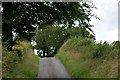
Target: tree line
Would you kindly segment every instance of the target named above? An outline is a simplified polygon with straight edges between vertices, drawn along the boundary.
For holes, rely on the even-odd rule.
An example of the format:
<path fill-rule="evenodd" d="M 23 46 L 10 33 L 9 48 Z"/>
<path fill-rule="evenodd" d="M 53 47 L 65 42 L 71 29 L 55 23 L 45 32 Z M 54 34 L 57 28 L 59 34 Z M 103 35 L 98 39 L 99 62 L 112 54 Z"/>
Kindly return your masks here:
<path fill-rule="evenodd" d="M 95 35 L 91 27 L 93 27 L 94 26 L 90 24 L 91 18 L 92 17 L 98 18 L 96 15 L 91 12 L 93 8 L 96 8 L 92 2 L 85 1 L 82 1 L 78 2 L 3 2 L 2 5 L 3 9 L 2 18 L 2 27 L 3 25 L 2 34 L 2 39 L 4 44 L 2 45 L 10 45 L 6 48 L 8 48 L 8 50 L 12 50 L 12 47 L 15 43 L 15 40 L 19 40 L 22 39 L 26 39 L 30 41 L 35 40 L 37 43 L 38 44 L 34 47 L 36 48 L 43 51 L 44 55 L 46 53 L 53 54 L 51 55 L 56 54 L 57 51 L 64 42 L 68 39 L 73 36 L 78 36 L 87 37 L 93 39 L 95 39 Z M 17 33 L 14 41 L 13 38 L 13 33 Z M 79 22 L 77 26 L 75 26 L 75 21 Z"/>

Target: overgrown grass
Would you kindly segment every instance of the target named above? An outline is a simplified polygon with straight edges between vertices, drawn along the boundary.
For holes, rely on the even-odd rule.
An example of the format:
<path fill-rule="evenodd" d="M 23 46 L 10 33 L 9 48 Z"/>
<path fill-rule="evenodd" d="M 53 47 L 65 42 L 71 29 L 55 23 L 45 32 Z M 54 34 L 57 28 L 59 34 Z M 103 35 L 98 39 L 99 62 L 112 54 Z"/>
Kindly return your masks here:
<path fill-rule="evenodd" d="M 70 39 L 62 46 L 58 52 L 59 53 L 55 56 L 57 57 L 62 61 L 67 68 L 70 73 L 71 73 L 72 77 L 79 78 L 114 78 L 118 77 L 118 54 L 120 47 L 120 42 L 118 41 L 114 42 L 111 44 L 110 44 L 106 42 L 101 42 L 97 43 L 94 41 L 86 38 L 82 39 L 84 38 L 75 38 L 77 37 Z"/>
<path fill-rule="evenodd" d="M 8 78 L 36 78 L 37 76 L 38 70 L 38 66 L 39 58 L 38 56 L 34 54 L 33 50 L 30 44 L 30 42 L 23 40 L 25 41 L 17 41 L 17 44 L 13 46 L 13 50 L 12 51 L 8 51 L 4 45 L 3 50 L 3 62 L 2 60 L 3 66 L 3 70 L 2 68 L 3 76 L 1 77 Z"/>

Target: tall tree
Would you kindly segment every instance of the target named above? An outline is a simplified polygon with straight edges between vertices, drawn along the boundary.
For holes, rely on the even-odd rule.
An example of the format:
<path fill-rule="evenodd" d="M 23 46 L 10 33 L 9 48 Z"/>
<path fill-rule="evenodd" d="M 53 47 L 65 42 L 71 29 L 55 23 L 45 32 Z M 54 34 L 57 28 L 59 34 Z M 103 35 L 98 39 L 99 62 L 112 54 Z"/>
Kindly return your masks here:
<path fill-rule="evenodd" d="M 89 5 L 89 3 L 85 1 L 80 1 L 82 2 L 60 2 L 62 3 L 56 2 L 8 2 L 10 3 L 3 2 L 3 28 L 3 41 L 5 41 L 11 38 L 12 38 L 12 31 L 13 31 L 18 34 L 17 35 L 19 39 L 24 38 L 31 40 L 34 35 L 34 31 L 35 31 L 37 27 L 32 26 L 35 25 L 41 25 L 38 27 L 42 28 L 40 27 L 45 24 L 50 24 L 59 25 L 61 24 L 67 27 L 69 27 L 73 26 L 75 21 L 77 21 L 79 22 L 79 26 L 83 29 L 83 28 L 87 28 L 92 32 L 93 32 L 90 27 L 91 27 L 90 23 L 90 17 L 94 15 L 91 12 L 91 8 L 93 8 L 93 5 Z M 9 41 L 10 43 L 12 42 L 10 41 Z M 4 25 L 7 24 L 9 25 Z M 4 39 L 5 38 L 7 39 Z"/>
<path fill-rule="evenodd" d="M 44 57 L 46 52 L 47 56 L 54 56 L 57 52 L 60 47 L 65 43 L 63 42 L 66 42 L 69 38 L 77 36 L 76 37 L 84 37 L 94 39 L 94 38 L 89 36 L 92 36 L 88 33 L 90 32 L 85 31 L 85 32 L 84 36 L 83 36 L 82 31 L 80 27 L 69 27 L 67 28 L 58 26 L 48 25 L 44 25 L 44 28 L 40 29 L 37 30 L 35 36 L 35 40 L 37 44 L 35 47 L 36 49 L 40 51 L 40 49 L 43 53 L 43 55 Z M 42 53 L 38 53 L 39 55 Z"/>

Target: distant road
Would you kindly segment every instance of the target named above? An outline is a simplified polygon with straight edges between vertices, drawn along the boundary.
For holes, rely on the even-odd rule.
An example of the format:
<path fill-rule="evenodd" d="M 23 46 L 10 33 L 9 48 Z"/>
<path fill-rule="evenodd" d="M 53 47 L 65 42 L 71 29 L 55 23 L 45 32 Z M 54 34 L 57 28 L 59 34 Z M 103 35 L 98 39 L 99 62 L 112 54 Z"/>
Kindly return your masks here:
<path fill-rule="evenodd" d="M 46 57 L 44 58 L 40 58 L 39 65 L 38 79 L 39 78 L 71 78 L 71 77 L 68 72 L 64 66 L 57 58 L 53 57 L 47 57 L 49 58 Z"/>

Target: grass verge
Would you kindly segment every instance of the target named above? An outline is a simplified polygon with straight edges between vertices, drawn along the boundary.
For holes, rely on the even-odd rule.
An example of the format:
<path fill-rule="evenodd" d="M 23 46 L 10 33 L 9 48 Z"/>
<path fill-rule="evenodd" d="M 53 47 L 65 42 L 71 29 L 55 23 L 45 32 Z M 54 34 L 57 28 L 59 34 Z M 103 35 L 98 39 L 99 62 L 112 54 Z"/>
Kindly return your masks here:
<path fill-rule="evenodd" d="M 33 50 L 30 44 L 30 42 L 26 41 L 18 41 L 16 45 L 13 46 L 13 50 L 12 51 L 8 51 L 5 47 L 4 45 L 3 52 L 3 59 L 2 63 L 3 65 L 3 69 L 2 73 L 3 71 L 3 76 L 1 77 L 6 78 L 36 78 L 38 73 L 39 62 L 39 58 L 38 56 L 34 54 Z"/>
<path fill-rule="evenodd" d="M 110 44 L 106 42 L 101 43 L 103 42 L 96 43 L 95 41 L 89 39 L 75 38 L 77 37 L 70 39 L 59 49 L 57 56 L 56 54 L 56 57 L 60 59 L 66 67 L 72 76 L 72 77 L 77 78 L 114 78 L 118 77 L 118 54 L 120 47 L 120 42 L 116 41 L 111 44 Z"/>

